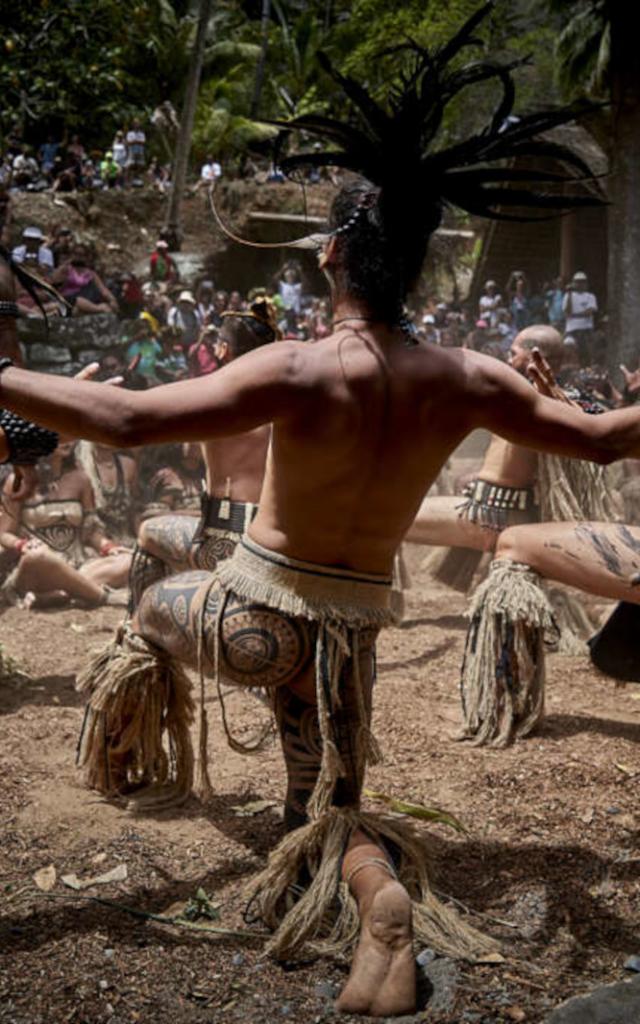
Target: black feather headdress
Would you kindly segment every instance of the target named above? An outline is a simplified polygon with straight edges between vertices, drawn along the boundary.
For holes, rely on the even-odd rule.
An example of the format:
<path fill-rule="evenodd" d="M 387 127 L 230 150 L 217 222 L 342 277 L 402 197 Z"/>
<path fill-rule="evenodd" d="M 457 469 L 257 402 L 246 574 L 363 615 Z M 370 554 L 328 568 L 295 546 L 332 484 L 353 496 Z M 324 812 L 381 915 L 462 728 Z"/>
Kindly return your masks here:
<path fill-rule="evenodd" d="M 331 145 L 327 150 L 295 153 L 278 161 L 287 176 L 302 167 L 335 166 L 361 175 L 376 187 L 381 216 L 389 232 L 401 232 L 406 246 L 424 249 L 427 237 L 438 227 L 444 206 L 450 204 L 475 215 L 499 219 L 526 220 L 553 215 L 575 207 L 599 205 L 604 201 L 596 188 L 574 185 L 594 179 L 590 167 L 569 148 L 543 135 L 594 108 L 587 103 L 513 118 L 515 91 L 512 71 L 524 61 L 501 64 L 494 61 L 475 61 L 461 67 L 457 59 L 465 48 L 479 44 L 473 33 L 492 8 L 491 2 L 479 8 L 447 44 L 431 52 L 411 41 L 386 52 L 406 56 L 406 64 L 384 107 L 358 82 L 335 69 L 324 54 L 317 55 L 323 67 L 341 89 L 358 115 L 358 126 L 320 115 L 307 114 L 288 121 L 271 121 L 287 132 L 299 131 Z M 462 142 L 438 150 L 436 141 L 447 106 L 463 90 L 492 80 L 501 86 L 501 97 L 485 127 Z M 416 261 L 405 251 L 408 272 Z"/>

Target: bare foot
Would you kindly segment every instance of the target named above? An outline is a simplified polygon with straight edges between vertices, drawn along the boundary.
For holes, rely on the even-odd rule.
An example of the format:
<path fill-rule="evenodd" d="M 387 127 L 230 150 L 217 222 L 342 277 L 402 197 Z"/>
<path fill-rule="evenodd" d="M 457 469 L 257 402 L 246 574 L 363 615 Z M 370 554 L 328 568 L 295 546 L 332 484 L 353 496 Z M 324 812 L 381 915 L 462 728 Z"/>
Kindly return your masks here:
<path fill-rule="evenodd" d="M 343 1012 L 366 1014 L 380 1017 L 414 1013 L 416 1003 L 416 972 L 412 941 L 411 901 L 404 887 L 382 868 L 371 865 L 358 872 L 356 897 L 358 901 L 361 918 L 360 937 L 348 981 L 336 1003 L 337 1009 Z"/>

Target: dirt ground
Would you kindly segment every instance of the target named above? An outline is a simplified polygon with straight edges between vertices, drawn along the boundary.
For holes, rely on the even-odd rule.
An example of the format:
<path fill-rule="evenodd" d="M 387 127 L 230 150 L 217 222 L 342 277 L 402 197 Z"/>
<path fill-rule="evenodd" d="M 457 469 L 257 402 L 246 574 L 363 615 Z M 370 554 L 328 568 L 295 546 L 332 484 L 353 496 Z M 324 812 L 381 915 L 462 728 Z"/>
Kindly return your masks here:
<path fill-rule="evenodd" d="M 289 969 L 261 959 L 256 937 L 206 935 L 129 915 L 116 906 L 88 902 L 62 883 L 61 876 L 92 877 L 126 864 L 125 880 L 91 887 L 84 892 L 142 912 L 173 913 L 202 888 L 219 908 L 218 927 L 242 930 L 243 886 L 281 834 L 283 772 L 277 748 L 245 760 L 225 747 L 216 712 L 213 733 L 215 797 L 205 808 L 194 799 L 183 808 L 151 818 L 135 817 L 84 789 L 72 762 L 83 710 L 73 680 L 89 649 L 107 639 L 120 611 L 29 613 L 13 609 L 3 614 L 0 631 L 5 647 L 30 678 L 0 683 L 1 840 L 0 845 L 0 1023 L 5 1024 L 125 1024 L 193 1024 L 290 1020 L 319 1023 L 336 1019 L 330 998 L 346 977 L 346 966 L 325 960 Z M 470 966 L 437 959 L 435 994 L 415 1019 L 436 1023 L 541 1022 L 562 999 L 624 976 L 624 960 L 640 950 L 636 789 L 640 771 L 640 690 L 598 676 L 585 657 L 549 657 L 548 716 L 539 734 L 505 751 L 478 750 L 459 745 L 449 737 L 458 723 L 458 676 L 465 626 L 463 597 L 427 583 L 414 550 L 414 584 L 405 623 L 381 636 L 374 725 L 386 753 L 385 763 L 370 773 L 370 786 L 404 799 L 443 807 L 459 816 L 470 831 L 464 838 L 439 826 L 432 828 L 434 886 L 441 895 L 454 897 L 472 922 L 504 940 L 504 963 Z M 254 699 L 234 694 L 229 701 L 237 733 L 248 738 L 265 712 Z M 35 888 L 33 874 L 53 864 L 57 877 L 49 894 Z M 273 802 L 260 812 L 239 816 L 237 809 L 257 801 Z"/>

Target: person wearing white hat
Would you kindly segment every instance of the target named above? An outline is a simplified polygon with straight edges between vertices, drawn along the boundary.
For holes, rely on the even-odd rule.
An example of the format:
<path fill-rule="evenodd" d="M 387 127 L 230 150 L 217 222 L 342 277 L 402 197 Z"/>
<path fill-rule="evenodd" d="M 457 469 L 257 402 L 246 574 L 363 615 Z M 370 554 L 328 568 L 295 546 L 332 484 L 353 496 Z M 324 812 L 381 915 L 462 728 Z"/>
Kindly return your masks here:
<path fill-rule="evenodd" d="M 184 290 L 179 293 L 176 303 L 169 311 L 167 318 L 167 325 L 181 329 L 184 344 L 187 348 L 194 344 L 198 338 L 201 325 L 201 317 L 197 307 L 195 299 L 191 291 Z"/>
<path fill-rule="evenodd" d="M 172 285 L 178 281 L 178 270 L 174 261 L 170 255 L 168 243 L 164 239 L 160 238 L 156 243 L 155 248 L 150 257 L 150 277 L 152 281 Z"/>
<path fill-rule="evenodd" d="M 488 280 L 484 287 L 483 293 L 479 300 L 479 318 L 487 322 L 490 327 L 496 327 L 498 320 L 498 310 L 503 304 L 502 297 L 498 292 L 497 285 L 494 280 Z"/>
<path fill-rule="evenodd" d="M 22 243 L 14 248 L 11 255 L 14 262 L 30 264 L 33 269 L 37 269 L 47 277 L 54 268 L 54 257 L 52 251 L 44 243 L 44 234 L 38 226 L 28 226 L 22 232 Z"/>
<path fill-rule="evenodd" d="M 577 271 L 573 276 L 565 294 L 563 302 L 563 309 L 566 318 L 565 333 L 573 338 L 577 346 L 581 365 L 585 366 L 589 364 L 591 356 L 591 342 L 594 326 L 594 316 L 598 309 L 596 296 L 588 290 L 588 277 L 583 271 Z"/>

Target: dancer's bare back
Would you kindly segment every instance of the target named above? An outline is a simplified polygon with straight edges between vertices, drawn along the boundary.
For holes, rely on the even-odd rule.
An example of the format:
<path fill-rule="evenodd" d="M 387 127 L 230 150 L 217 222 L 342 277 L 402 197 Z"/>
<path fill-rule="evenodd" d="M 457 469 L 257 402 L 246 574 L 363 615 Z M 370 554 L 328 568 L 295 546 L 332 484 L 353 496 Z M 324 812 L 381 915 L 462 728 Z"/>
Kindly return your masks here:
<path fill-rule="evenodd" d="M 202 450 L 206 472 L 206 488 L 209 495 L 218 498 L 229 498 L 234 501 L 258 504 L 264 477 L 266 459 L 271 435 L 271 424 L 264 424 L 254 429 L 234 436 L 220 438 L 202 443 Z"/>

